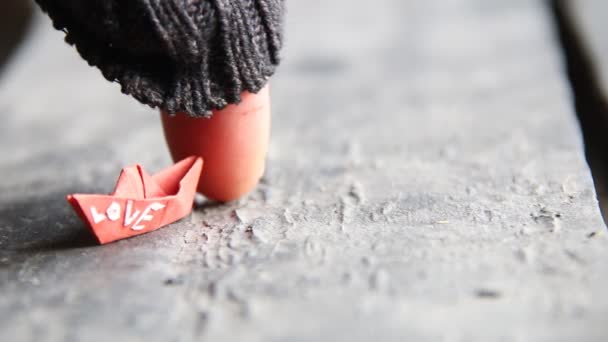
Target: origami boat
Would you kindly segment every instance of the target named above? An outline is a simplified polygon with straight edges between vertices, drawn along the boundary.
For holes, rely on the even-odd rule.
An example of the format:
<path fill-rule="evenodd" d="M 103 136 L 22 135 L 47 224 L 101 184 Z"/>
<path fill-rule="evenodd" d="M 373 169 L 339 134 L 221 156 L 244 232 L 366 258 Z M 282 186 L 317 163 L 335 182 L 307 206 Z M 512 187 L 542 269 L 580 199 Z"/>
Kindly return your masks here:
<path fill-rule="evenodd" d="M 192 210 L 194 197 L 203 165 L 203 159 L 195 157 L 189 157 L 179 162 L 173 166 L 152 176 L 148 175 L 140 165 L 131 166 L 123 169 L 120 175 L 113 193 L 109 195 L 87 194 L 76 194 L 67 196 L 68 201 L 98 240 L 102 244 L 150 232 L 183 218 L 190 214 Z"/>

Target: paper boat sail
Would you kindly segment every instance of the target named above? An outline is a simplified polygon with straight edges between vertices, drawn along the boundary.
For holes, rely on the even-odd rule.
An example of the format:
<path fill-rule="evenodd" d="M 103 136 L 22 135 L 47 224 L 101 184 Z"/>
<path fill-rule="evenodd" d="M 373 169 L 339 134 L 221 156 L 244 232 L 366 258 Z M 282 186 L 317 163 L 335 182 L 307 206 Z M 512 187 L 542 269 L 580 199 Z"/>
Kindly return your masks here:
<path fill-rule="evenodd" d="M 148 175 L 140 165 L 131 166 L 123 169 L 120 175 L 113 193 L 109 195 L 87 194 L 76 194 L 67 196 L 67 200 L 102 245 L 107 243 L 152 231 L 186 217 L 192 210 L 193 202 L 203 165 L 203 159 L 195 157 L 189 157 L 171 167 L 152 176 Z"/>

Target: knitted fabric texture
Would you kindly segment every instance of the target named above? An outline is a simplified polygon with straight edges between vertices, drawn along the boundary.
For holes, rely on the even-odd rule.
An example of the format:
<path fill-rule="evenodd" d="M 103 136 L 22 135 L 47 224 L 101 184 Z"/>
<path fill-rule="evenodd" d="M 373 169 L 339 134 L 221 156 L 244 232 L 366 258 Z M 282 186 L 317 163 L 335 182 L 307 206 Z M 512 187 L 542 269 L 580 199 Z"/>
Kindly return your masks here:
<path fill-rule="evenodd" d="M 185 112 L 192 116 L 209 116 L 212 110 L 224 108 L 227 104 L 240 102 L 240 94 L 244 91 L 255 93 L 262 89 L 279 64 L 279 51 L 282 45 L 282 19 L 284 11 L 284 0 L 36 0 L 43 10 L 49 14 L 56 28 L 66 33 L 66 42 L 75 46 L 80 54 L 90 65 L 98 67 L 106 79 L 120 83 L 122 92 L 132 96 L 144 104 L 160 108 L 170 113 Z"/>

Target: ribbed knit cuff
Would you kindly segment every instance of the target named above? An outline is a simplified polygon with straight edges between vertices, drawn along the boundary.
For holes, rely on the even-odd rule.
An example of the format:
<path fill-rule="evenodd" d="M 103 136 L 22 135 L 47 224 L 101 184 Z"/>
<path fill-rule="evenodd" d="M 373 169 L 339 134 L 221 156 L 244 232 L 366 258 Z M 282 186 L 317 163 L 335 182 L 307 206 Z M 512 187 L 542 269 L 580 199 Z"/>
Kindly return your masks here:
<path fill-rule="evenodd" d="M 120 83 L 123 92 L 152 107 L 158 107 L 170 113 L 185 112 L 193 116 L 209 116 L 211 110 L 220 109 L 231 103 L 240 103 L 240 94 L 244 91 L 255 93 L 262 89 L 279 64 L 279 54 L 282 44 L 282 19 L 284 11 L 284 0 L 61 0 L 36 0 L 44 11 L 52 18 L 55 28 L 66 32 L 66 42 L 75 46 L 80 54 L 90 65 L 98 67 L 106 79 Z"/>

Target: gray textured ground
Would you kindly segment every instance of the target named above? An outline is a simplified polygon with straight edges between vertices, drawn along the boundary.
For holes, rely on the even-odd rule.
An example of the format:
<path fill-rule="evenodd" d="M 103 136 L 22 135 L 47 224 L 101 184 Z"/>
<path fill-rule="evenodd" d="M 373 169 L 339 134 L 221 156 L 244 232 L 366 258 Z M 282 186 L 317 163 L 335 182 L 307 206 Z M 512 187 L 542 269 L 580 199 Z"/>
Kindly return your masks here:
<path fill-rule="evenodd" d="M 67 192 L 110 191 L 121 167 L 138 161 L 154 172 L 169 163 L 156 114 L 124 96 L 78 59 L 41 18 L 33 34 L 0 82 L 0 154 L 0 341 L 193 341 L 414 341 L 603 341 L 607 335 L 608 238 L 598 208 L 549 15 L 539 1 L 403 1 L 291 0 L 284 66 L 274 81 L 274 128 L 267 175 L 256 193 L 237 203 L 199 208 L 186 220 L 154 233 L 102 247 L 91 246 L 84 230 L 62 199 Z"/>

